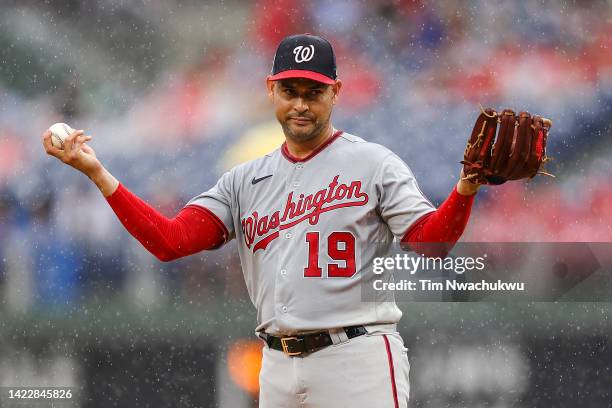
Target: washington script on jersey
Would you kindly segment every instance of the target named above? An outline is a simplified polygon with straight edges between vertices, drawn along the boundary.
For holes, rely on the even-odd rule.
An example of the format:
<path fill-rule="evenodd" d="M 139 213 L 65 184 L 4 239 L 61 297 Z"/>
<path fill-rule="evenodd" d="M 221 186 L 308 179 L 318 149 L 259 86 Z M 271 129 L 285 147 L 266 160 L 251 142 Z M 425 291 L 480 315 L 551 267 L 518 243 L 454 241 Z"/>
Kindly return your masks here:
<path fill-rule="evenodd" d="M 250 248 L 253 243 L 257 241 L 253 247 L 253 253 L 260 249 L 265 249 L 270 242 L 279 236 L 279 231 L 290 228 L 306 220 L 312 225 L 316 225 L 321 214 L 330 211 L 346 207 L 367 205 L 369 197 L 366 193 L 361 191 L 362 182 L 358 180 L 347 183 L 338 183 L 339 175 L 336 175 L 327 187 L 309 195 L 300 194 L 297 201 L 294 201 L 294 192 L 289 193 L 283 209 L 276 211 L 270 215 L 260 216 L 256 210 L 251 215 L 242 219 L 241 223 L 246 246 Z"/>

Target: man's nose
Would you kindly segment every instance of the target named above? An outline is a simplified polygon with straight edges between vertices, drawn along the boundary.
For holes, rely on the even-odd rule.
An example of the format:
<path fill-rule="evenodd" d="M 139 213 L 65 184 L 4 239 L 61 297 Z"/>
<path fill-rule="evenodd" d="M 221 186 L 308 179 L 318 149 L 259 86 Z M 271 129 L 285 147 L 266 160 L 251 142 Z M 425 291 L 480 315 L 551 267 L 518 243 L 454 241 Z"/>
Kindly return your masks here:
<path fill-rule="evenodd" d="M 298 97 L 296 101 L 295 107 L 296 111 L 300 112 L 304 112 L 308 110 L 308 106 L 302 97 Z"/>

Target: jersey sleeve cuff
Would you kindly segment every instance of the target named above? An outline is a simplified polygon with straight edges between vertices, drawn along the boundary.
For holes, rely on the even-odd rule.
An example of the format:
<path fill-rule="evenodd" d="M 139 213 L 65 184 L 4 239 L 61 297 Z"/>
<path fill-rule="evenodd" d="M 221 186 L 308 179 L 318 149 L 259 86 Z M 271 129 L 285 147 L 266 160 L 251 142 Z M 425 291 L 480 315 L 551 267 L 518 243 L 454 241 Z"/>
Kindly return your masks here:
<path fill-rule="evenodd" d="M 224 244 L 228 242 L 230 235 L 228 229 L 224 223 L 214 212 L 207 208 L 200 205 L 194 204 L 189 204 L 184 207 L 187 208 L 192 208 L 205 213 L 217 226 L 221 228 L 223 232 L 223 236 Z"/>

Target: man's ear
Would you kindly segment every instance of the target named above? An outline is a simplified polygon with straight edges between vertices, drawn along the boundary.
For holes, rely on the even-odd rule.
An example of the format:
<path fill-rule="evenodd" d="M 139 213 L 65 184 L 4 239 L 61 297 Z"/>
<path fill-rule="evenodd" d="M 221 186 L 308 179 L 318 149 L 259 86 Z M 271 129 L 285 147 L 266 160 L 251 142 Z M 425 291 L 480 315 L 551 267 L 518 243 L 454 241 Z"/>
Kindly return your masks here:
<path fill-rule="evenodd" d="M 267 78 L 266 81 L 266 85 L 268 92 L 268 96 L 271 102 L 272 100 L 273 102 L 274 94 L 274 90 L 275 82 L 277 81 L 273 81 Z"/>
<path fill-rule="evenodd" d="M 342 86 L 342 83 L 340 79 L 335 80 L 337 81 L 332 85 L 332 90 L 334 94 L 333 98 L 332 99 L 332 103 L 334 104 L 338 101 L 340 90 Z"/>

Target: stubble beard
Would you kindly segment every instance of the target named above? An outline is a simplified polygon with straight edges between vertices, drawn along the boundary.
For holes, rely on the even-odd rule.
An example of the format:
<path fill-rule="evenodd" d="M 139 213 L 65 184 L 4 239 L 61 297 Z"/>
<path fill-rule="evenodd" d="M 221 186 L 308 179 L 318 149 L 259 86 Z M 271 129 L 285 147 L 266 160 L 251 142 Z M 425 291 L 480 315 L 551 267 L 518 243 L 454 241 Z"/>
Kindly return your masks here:
<path fill-rule="evenodd" d="M 321 121 L 312 122 L 314 126 L 310 132 L 306 133 L 302 131 L 294 132 L 290 125 L 288 120 L 281 122 L 281 126 L 286 137 L 296 142 L 301 143 L 312 140 L 319 136 L 321 132 L 325 130 L 329 122 L 330 117 L 328 117 L 327 120 Z"/>

